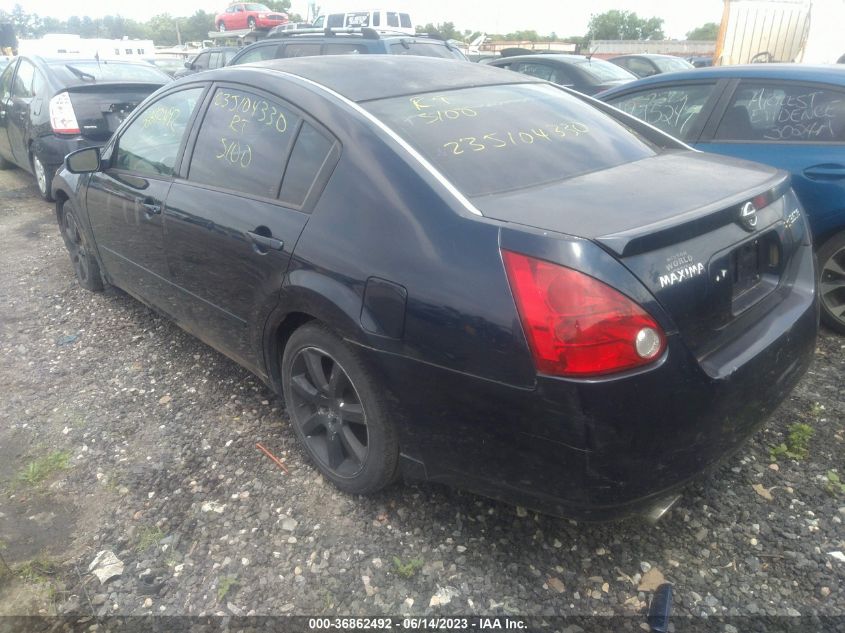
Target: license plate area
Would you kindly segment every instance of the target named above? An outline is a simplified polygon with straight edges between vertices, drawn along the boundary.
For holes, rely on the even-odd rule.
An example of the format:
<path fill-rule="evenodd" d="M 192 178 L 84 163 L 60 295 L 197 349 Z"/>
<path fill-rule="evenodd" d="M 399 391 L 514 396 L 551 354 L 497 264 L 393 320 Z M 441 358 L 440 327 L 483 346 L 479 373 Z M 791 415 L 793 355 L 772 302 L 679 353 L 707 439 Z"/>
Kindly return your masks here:
<path fill-rule="evenodd" d="M 729 256 L 732 285 L 731 301 L 733 314 L 737 315 L 752 306 L 767 295 L 777 287 L 782 269 L 782 254 L 780 242 L 776 233 L 769 233 L 744 243 L 731 252 Z"/>

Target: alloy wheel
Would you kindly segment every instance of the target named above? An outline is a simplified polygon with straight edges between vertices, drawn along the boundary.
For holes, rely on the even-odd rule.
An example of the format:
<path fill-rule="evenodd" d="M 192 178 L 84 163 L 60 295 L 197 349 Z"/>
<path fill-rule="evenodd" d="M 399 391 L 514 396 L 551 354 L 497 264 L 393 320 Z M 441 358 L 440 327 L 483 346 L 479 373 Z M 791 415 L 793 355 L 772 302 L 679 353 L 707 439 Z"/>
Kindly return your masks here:
<path fill-rule="evenodd" d="M 315 347 L 307 347 L 298 351 L 291 365 L 291 398 L 290 409 L 294 422 L 302 433 L 310 451 L 321 464 L 335 475 L 342 478 L 352 478 L 363 470 L 368 457 L 369 437 L 365 412 L 356 388 L 340 364 L 326 352 Z"/>
<path fill-rule="evenodd" d="M 45 196 L 49 193 L 47 190 L 47 177 L 45 169 L 43 165 L 37 156 L 33 155 L 32 161 L 34 173 L 39 191 Z"/>
<path fill-rule="evenodd" d="M 66 243 L 75 272 L 79 280 L 85 282 L 89 277 L 89 272 L 88 255 L 86 246 L 77 222 L 73 213 L 67 212 L 63 214 L 63 231 Z"/>
<path fill-rule="evenodd" d="M 831 255 L 822 265 L 819 293 L 821 299 L 830 315 L 845 325 L 845 247 L 842 247 Z"/>

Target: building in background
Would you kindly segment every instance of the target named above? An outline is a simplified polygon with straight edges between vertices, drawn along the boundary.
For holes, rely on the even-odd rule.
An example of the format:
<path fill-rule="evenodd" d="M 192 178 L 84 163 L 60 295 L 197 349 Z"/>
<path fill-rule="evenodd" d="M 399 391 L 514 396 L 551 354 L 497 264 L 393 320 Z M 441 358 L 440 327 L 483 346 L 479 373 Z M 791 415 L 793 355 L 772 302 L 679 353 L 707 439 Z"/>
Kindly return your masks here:
<path fill-rule="evenodd" d="M 97 56 L 101 59 L 122 59 L 149 60 L 154 58 L 156 50 L 152 40 L 124 39 L 86 38 L 71 34 L 48 34 L 39 39 L 18 39 L 18 53 L 22 55 L 31 55 L 50 56 L 67 55 L 91 58 Z"/>

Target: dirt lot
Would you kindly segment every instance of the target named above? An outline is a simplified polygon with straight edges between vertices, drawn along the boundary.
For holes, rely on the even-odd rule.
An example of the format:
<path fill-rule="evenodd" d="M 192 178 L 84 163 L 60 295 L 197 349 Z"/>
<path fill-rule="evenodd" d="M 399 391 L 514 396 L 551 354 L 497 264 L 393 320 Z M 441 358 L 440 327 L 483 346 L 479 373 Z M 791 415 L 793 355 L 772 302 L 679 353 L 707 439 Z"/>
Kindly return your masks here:
<path fill-rule="evenodd" d="M 18 170 L 0 173 L 0 468 L 0 554 L 13 571 L 1 567 L 0 613 L 199 614 L 630 614 L 643 613 L 658 573 L 674 584 L 678 615 L 845 615 L 845 488 L 833 481 L 837 473 L 845 481 L 845 338 L 823 331 L 812 370 L 769 423 L 739 454 L 690 490 L 655 528 L 639 521 L 593 526 L 550 518 L 437 486 L 398 486 L 372 498 L 348 497 L 324 482 L 297 447 L 280 400 L 251 375 L 116 289 L 93 295 L 77 287 L 49 205 L 38 200 L 30 178 Z M 122 575 L 102 585 L 87 569 L 100 550 L 112 550 L 124 565 Z M 792 452 L 808 451 L 804 459 L 770 458 L 770 448 L 783 443 Z M 288 476 L 255 448 L 260 441 L 291 468 Z M 801 439 L 797 422 L 811 426 L 815 434 Z"/>

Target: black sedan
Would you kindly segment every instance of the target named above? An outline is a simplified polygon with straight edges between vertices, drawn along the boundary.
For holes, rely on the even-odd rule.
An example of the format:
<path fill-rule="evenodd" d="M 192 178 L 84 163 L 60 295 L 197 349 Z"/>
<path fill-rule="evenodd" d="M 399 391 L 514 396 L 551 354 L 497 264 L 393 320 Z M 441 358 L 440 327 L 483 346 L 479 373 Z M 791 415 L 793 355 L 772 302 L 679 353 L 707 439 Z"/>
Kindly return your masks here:
<path fill-rule="evenodd" d="M 628 115 L 542 81 L 472 64 L 403 56 L 327 56 L 273 61 L 212 71 L 173 82 L 139 107 L 105 146 L 72 153 L 54 183 L 59 224 L 79 281 L 91 291 L 116 284 L 257 374 L 285 400 L 292 427 L 322 473 L 344 491 L 368 494 L 403 476 L 447 483 L 569 517 L 606 518 L 650 509 L 698 473 L 738 447 L 788 394 L 812 359 L 818 318 L 813 257 L 804 217 L 784 171 L 686 150 L 681 143 Z"/>
<path fill-rule="evenodd" d="M 0 169 L 18 166 L 34 174 L 40 194 L 51 201 L 51 180 L 66 154 L 77 149 L 105 142 L 136 105 L 172 78 L 148 63 L 77 58 L 49 58 L 21 56 L 15 58 L 0 75 Z"/>
<path fill-rule="evenodd" d="M 584 94 L 591 95 L 632 82 L 637 79 L 635 75 L 622 68 L 604 60 L 587 56 L 563 54 L 534 54 L 505 57 L 484 63 L 500 68 L 504 68 L 570 88 Z"/>

